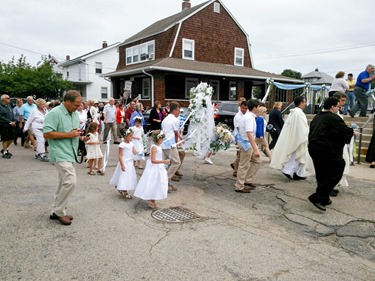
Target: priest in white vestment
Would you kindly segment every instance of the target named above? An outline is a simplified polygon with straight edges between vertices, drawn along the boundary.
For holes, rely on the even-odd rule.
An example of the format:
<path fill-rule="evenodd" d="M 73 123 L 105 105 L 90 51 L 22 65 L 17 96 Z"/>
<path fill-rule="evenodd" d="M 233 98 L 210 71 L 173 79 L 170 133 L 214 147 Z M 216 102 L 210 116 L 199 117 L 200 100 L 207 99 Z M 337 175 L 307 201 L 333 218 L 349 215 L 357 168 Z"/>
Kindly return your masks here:
<path fill-rule="evenodd" d="M 290 112 L 281 131 L 278 141 L 275 146 L 272 153 L 272 160 L 270 164 L 270 167 L 280 170 L 288 179 L 301 180 L 306 178 L 306 164 L 308 153 L 308 141 L 309 127 L 305 113 L 303 111 L 306 106 L 306 100 L 304 96 L 299 96 L 293 101 L 296 107 L 290 110 Z"/>

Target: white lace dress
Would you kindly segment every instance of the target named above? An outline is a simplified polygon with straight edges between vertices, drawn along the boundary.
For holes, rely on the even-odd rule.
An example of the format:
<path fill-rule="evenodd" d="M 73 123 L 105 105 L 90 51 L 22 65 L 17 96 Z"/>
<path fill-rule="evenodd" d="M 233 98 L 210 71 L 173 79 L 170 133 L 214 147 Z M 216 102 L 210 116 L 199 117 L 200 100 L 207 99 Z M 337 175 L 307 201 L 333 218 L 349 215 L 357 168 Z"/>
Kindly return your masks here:
<path fill-rule="evenodd" d="M 116 185 L 118 190 L 134 190 L 137 185 L 137 177 L 135 169 L 133 162 L 133 155 L 132 150 L 134 146 L 132 142 L 129 143 L 121 142 L 118 148 L 123 148 L 122 160 L 125 166 L 125 171 L 122 171 L 120 163 L 118 163 L 113 175 L 110 181 L 110 185 Z"/>
<path fill-rule="evenodd" d="M 146 167 L 133 195 L 144 200 L 159 200 L 167 198 L 168 188 L 168 179 L 167 172 L 165 168 L 164 164 L 153 164 L 150 159 L 146 162 Z M 162 160 L 162 149 L 156 145 L 152 145 L 151 148 L 156 147 L 157 149 L 155 160 Z"/>
<path fill-rule="evenodd" d="M 103 155 L 100 148 L 100 144 L 88 144 L 91 142 L 98 142 L 99 140 L 99 136 L 97 132 L 95 133 L 89 133 L 89 139 L 87 142 L 87 153 L 86 157 L 88 160 L 93 159 L 98 159 L 103 157 Z"/>

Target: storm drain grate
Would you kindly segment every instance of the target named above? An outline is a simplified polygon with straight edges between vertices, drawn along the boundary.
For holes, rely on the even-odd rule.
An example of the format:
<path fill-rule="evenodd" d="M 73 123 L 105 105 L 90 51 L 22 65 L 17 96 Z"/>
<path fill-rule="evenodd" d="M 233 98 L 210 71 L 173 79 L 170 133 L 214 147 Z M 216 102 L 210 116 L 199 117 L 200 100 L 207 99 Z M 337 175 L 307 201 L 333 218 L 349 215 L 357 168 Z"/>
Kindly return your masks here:
<path fill-rule="evenodd" d="M 172 208 L 157 210 L 153 212 L 152 212 L 151 216 L 157 220 L 168 222 L 175 222 L 179 223 L 180 222 L 184 222 L 193 220 L 198 219 L 201 217 L 199 216 L 193 212 L 179 207 L 172 207 Z"/>

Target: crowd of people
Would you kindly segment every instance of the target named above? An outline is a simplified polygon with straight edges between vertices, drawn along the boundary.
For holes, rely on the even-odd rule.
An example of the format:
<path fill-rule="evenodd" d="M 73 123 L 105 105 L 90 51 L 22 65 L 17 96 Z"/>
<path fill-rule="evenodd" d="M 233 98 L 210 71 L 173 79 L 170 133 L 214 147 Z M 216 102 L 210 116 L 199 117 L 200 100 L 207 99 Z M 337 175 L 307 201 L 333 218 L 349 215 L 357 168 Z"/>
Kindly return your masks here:
<path fill-rule="evenodd" d="M 21 137 L 21 145 L 26 148 L 32 145 L 35 151 L 35 158 L 45 162 L 49 161 L 54 162 L 59 174 L 59 183 L 50 217 L 64 225 L 70 225 L 73 219 L 66 211 L 68 199 L 76 185 L 75 164 L 77 160 L 79 139 L 85 143 L 87 148 L 88 175 L 104 175 L 103 154 L 99 144 L 112 142 L 118 145 L 118 164 L 112 176 L 109 184 L 115 186 L 120 194 L 126 199 L 130 199 L 134 196 L 145 200 L 150 208 L 157 208 L 156 200 L 166 199 L 168 192 L 178 190 L 171 181 L 180 181 L 183 176 L 180 171 L 185 155 L 183 147 L 183 131 L 186 117 L 177 102 L 168 102 L 163 110 L 161 103 L 156 100 L 150 114 L 150 137 L 144 130 L 143 104 L 136 100 L 131 101 L 127 106 L 111 98 L 107 104 L 102 104 L 95 100 L 83 101 L 79 91 L 71 90 L 65 94 L 61 105 L 58 101 L 48 102 L 42 99 L 35 100 L 30 96 L 25 104 L 18 98 L 15 108 L 11 108 L 8 94 L 1 95 L 0 114 L 0 132 L 2 144 L 2 157 L 10 160 L 12 156 L 8 149 L 12 142 L 17 146 L 17 139 Z M 249 193 L 256 188 L 256 175 L 261 163 L 260 152 L 264 153 L 269 159 L 269 166 L 278 170 L 290 180 L 306 180 L 308 164 L 312 162 L 317 182 L 316 192 L 308 198 L 313 205 L 324 212 L 331 202 L 330 197 L 335 196 L 339 193 L 338 187 L 348 185 L 346 178 L 351 161 L 350 154 L 350 144 L 355 133 L 352 128 L 345 123 L 342 116 L 346 111 L 351 115 L 364 104 L 361 100 L 354 105 L 350 96 L 348 107 L 346 101 L 350 94 L 334 90 L 323 104 L 323 110 L 317 114 L 309 125 L 303 111 L 306 105 L 306 98 L 300 95 L 294 99 L 294 105 L 285 121 L 281 113 L 282 103 L 276 102 L 267 120 L 267 108 L 256 99 L 247 100 L 240 98 L 238 102 L 239 109 L 234 119 L 234 129 L 233 133 L 238 149 L 236 159 L 231 165 L 236 181 L 233 189 L 239 193 Z M 364 72 L 359 75 L 360 83 L 349 86 L 353 79 L 349 79 L 346 91 L 354 90 L 354 96 L 359 100 L 360 92 L 357 88 L 370 83 L 375 77 L 370 75 L 374 70 L 374 66 L 368 66 Z M 375 168 L 375 141 L 373 135 L 365 160 L 371 163 L 370 168 Z M 138 182 L 136 168 L 144 170 Z M 144 168 L 142 164 L 147 154 L 151 154 Z M 269 144 L 266 138 L 267 130 L 272 139 Z M 211 151 L 206 154 L 209 160 L 204 163 L 213 164 L 209 158 Z M 336 79 L 343 79 L 341 71 Z"/>

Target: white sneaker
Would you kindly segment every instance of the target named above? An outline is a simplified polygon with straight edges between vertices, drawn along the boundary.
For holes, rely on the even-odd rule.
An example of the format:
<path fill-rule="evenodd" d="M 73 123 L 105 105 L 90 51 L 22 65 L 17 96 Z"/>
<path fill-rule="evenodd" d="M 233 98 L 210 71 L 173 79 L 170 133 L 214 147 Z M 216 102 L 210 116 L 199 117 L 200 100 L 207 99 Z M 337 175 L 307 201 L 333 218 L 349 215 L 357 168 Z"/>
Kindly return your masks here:
<path fill-rule="evenodd" d="M 210 158 L 205 158 L 204 161 L 205 164 L 208 164 L 213 165 L 213 163 Z"/>

